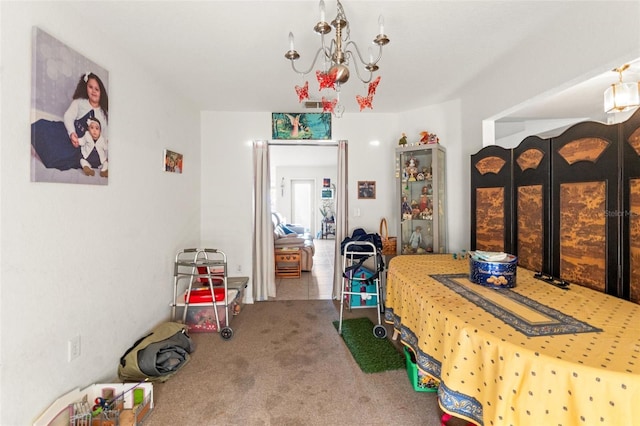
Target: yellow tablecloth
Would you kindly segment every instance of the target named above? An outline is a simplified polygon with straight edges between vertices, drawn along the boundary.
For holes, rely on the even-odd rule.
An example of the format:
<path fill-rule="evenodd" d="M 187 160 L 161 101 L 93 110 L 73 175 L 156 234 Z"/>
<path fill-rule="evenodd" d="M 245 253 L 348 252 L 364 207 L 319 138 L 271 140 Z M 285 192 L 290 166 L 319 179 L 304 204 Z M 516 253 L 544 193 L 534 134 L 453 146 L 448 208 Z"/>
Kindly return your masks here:
<path fill-rule="evenodd" d="M 480 425 L 640 425 L 640 305 L 607 295 L 576 285 L 564 290 L 533 278 L 533 272 L 518 267 L 516 287 L 509 290 L 516 299 L 504 297 L 504 290 L 492 290 L 468 281 L 469 266 L 467 260 L 454 260 L 451 255 L 406 255 L 393 258 L 389 264 L 386 287 L 385 319 L 399 331 L 403 343 L 416 351 L 418 368 L 442 381 L 438 391 L 439 403 L 444 411 Z M 576 332 L 564 330 L 546 311 L 526 306 L 528 299 L 565 316 L 564 320 L 585 325 L 586 329 Z M 529 330 L 518 330 L 511 324 L 532 326 Z M 497 305 L 506 318 L 491 312 Z M 444 285 L 445 280 L 455 286 Z"/>

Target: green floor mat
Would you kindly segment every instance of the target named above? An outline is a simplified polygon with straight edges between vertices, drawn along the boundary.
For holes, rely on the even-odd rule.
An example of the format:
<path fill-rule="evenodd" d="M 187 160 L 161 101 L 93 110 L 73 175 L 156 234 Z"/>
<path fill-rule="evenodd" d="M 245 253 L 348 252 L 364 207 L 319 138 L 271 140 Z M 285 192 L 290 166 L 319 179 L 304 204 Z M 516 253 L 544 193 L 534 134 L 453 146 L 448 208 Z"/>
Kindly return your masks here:
<path fill-rule="evenodd" d="M 387 338 L 377 338 L 373 333 L 374 325 L 369 318 L 356 318 L 354 319 L 347 319 L 342 321 L 342 337 L 356 362 L 364 373 L 373 373 L 397 369 L 405 368 L 405 358 Z M 334 321 L 333 324 L 337 330 L 339 325 L 339 321 Z"/>

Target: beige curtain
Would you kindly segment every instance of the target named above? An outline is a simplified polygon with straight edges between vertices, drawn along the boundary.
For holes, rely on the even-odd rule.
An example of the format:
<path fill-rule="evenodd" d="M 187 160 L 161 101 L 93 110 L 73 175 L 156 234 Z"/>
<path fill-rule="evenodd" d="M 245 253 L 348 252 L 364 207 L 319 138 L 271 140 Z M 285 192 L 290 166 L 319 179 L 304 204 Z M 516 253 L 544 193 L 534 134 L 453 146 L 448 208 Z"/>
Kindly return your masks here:
<path fill-rule="evenodd" d="M 253 145 L 254 195 L 254 212 L 253 235 L 254 239 L 253 250 L 253 275 L 252 282 L 254 301 L 266 301 L 270 297 L 276 297 L 273 227 L 271 216 L 270 182 L 269 150 L 267 141 L 254 141 Z"/>
<path fill-rule="evenodd" d="M 336 204 L 335 227 L 336 232 L 335 237 L 336 239 L 334 261 L 334 274 L 333 299 L 339 299 L 341 295 L 342 277 L 342 267 L 341 244 L 342 240 L 348 236 L 348 162 L 348 142 L 343 140 L 338 142 L 337 184 L 336 185 Z"/>

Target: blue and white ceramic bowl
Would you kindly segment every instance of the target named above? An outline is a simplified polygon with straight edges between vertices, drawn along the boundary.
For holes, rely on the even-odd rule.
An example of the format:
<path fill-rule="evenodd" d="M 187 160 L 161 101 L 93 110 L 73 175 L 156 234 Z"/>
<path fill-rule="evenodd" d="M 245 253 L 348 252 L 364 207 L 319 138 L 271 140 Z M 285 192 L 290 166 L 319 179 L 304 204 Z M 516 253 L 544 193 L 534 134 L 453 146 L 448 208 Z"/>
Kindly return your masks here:
<path fill-rule="evenodd" d="M 469 259 L 469 268 L 470 266 L 469 280 L 474 283 L 493 288 L 511 288 L 516 286 L 517 257 L 512 255 L 508 254 L 505 260 L 501 261 L 486 261 L 474 259 L 472 255 Z"/>

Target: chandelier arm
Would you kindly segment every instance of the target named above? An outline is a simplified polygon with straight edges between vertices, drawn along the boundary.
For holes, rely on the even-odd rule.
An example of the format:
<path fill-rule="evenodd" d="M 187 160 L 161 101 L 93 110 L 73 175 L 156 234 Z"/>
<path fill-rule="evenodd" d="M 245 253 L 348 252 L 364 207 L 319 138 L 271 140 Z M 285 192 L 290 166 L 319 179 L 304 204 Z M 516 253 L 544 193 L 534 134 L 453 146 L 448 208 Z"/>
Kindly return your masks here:
<path fill-rule="evenodd" d="M 360 61 L 363 65 L 375 65 L 381 59 L 382 53 L 382 46 L 378 46 L 379 49 L 378 54 L 376 60 L 370 63 L 370 62 L 364 60 L 359 49 L 357 45 L 354 41 L 348 41 L 345 45 L 345 50 L 351 53 L 352 52 L 348 50 L 349 46 L 353 46 L 358 57 Z"/>
<path fill-rule="evenodd" d="M 306 75 L 310 73 L 313 69 L 314 68 L 319 56 L 325 49 L 326 48 L 322 47 L 317 50 L 317 51 L 311 64 L 307 70 L 305 71 L 301 71 L 296 68 L 295 64 L 295 60 L 291 59 L 290 61 L 291 61 L 292 68 L 297 74 L 302 75 Z M 326 51 L 325 54 L 326 56 Z"/>
<path fill-rule="evenodd" d="M 362 83 L 367 84 L 371 82 L 373 76 L 373 72 L 368 70 L 369 74 L 368 78 L 363 78 L 360 72 L 360 68 L 358 63 L 356 62 L 358 61 L 353 61 L 353 68 L 355 69 L 357 77 Z M 351 57 L 353 56 L 353 52 L 349 50 L 349 51 L 344 52 L 347 57 Z"/>

